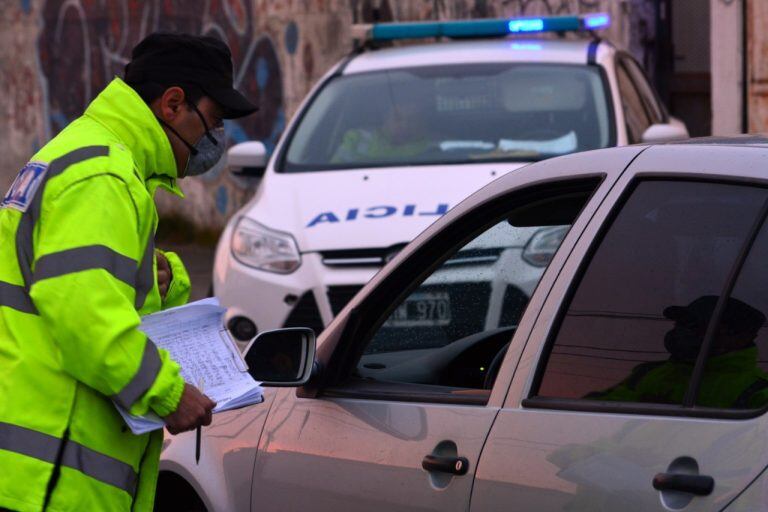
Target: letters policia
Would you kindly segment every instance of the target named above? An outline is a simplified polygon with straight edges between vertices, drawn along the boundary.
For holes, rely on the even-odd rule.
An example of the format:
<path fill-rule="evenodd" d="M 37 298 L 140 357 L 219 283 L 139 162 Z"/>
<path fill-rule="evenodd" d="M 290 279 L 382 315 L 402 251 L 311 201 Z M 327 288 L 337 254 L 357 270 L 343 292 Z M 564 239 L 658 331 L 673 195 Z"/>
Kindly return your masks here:
<path fill-rule="evenodd" d="M 177 255 L 154 250 L 153 238 L 158 219 L 152 196 L 159 187 L 181 196 L 176 179 L 207 171 L 220 159 L 224 149 L 222 119 L 251 115 L 257 108 L 233 88 L 230 48 L 214 38 L 174 34 L 152 34 L 135 46 L 123 80 L 115 78 L 94 100 L 83 114 L 40 150 L 21 171 L 0 205 L 0 478 L 0 509 L 27 511 L 152 510 L 163 431 L 137 436 L 127 429 L 113 403 L 117 403 L 138 415 L 152 410 L 163 418 L 172 434 L 209 424 L 214 403 L 181 378 L 177 364 L 138 329 L 141 315 L 187 302 L 190 284 L 187 273 Z"/>

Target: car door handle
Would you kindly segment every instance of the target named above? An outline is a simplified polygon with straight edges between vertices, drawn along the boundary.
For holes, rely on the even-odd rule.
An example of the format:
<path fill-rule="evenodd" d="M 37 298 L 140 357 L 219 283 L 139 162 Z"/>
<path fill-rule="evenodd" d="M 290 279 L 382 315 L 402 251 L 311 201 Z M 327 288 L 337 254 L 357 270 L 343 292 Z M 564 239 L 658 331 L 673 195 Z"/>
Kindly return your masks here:
<path fill-rule="evenodd" d="M 441 456 L 430 454 L 425 456 L 422 462 L 422 468 L 430 472 L 442 472 L 460 476 L 466 474 L 469 468 L 469 461 L 465 457 L 447 456 Z"/>
<path fill-rule="evenodd" d="M 670 473 L 657 473 L 653 479 L 653 486 L 656 490 L 663 491 L 679 491 L 689 493 L 700 496 L 710 495 L 714 487 L 714 480 L 711 476 Z"/>

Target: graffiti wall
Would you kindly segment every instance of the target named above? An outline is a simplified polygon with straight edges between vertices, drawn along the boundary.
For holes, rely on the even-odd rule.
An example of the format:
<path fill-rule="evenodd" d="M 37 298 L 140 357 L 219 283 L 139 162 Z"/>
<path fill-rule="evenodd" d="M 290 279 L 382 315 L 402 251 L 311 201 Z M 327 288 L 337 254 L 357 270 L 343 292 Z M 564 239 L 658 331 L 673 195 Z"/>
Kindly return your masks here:
<path fill-rule="evenodd" d="M 620 46 L 631 48 L 637 38 L 629 21 L 634 15 L 649 18 L 642 10 L 649 0 L 615 1 L 603 0 L 167 0 L 0 0 L 0 90 L 8 92 L 0 98 L 0 133 L 0 187 L 6 189 L 16 172 L 33 152 L 72 121 L 114 76 L 121 76 L 134 45 L 152 31 L 177 31 L 216 36 L 229 44 L 233 54 L 236 86 L 261 107 L 258 113 L 243 120 L 226 122 L 229 143 L 258 138 L 271 150 L 292 114 L 317 79 L 352 48 L 351 24 L 378 21 L 489 17 L 607 11 L 613 13 L 614 23 L 606 35 Z M 183 180 L 182 186 L 188 198 L 184 201 L 161 193 L 158 201 L 162 215 L 183 217 L 203 229 L 218 229 L 252 194 L 257 182 L 233 177 L 220 167 L 204 177 Z"/>
<path fill-rule="evenodd" d="M 215 36 L 227 42 L 232 52 L 235 69 L 235 86 L 260 106 L 259 114 L 242 120 L 228 122 L 226 127 L 230 142 L 258 139 L 264 141 L 268 148 L 273 147 L 285 124 L 282 75 L 274 36 L 263 21 L 263 12 L 259 12 L 253 3 L 242 0 L 152 0 L 143 2 L 132 0 L 48 0 L 41 5 L 40 18 L 43 25 L 37 42 L 37 52 L 46 98 L 44 117 L 46 135 L 55 135 L 82 112 L 92 98 L 116 76 L 120 76 L 134 46 L 149 33 L 157 31 L 183 32 Z M 243 201 L 249 192 L 247 183 L 234 183 L 218 170 L 204 179 L 184 183 L 185 190 L 196 207 L 192 211 L 196 223 L 214 223 L 227 215 Z M 182 203 L 165 196 L 164 210 L 183 210 Z"/>

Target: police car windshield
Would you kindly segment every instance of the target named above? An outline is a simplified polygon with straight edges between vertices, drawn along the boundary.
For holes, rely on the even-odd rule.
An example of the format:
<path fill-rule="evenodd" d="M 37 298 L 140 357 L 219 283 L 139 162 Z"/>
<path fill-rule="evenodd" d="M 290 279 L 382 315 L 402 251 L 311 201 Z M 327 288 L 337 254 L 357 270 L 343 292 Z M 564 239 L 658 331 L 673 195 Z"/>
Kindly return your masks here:
<path fill-rule="evenodd" d="M 495 161 L 533 161 L 573 152 L 608 147 L 614 138 L 610 109 L 603 81 L 596 65 L 493 63 L 409 68 L 339 76 L 328 83 L 315 98 L 289 139 L 281 171 L 296 172 L 369 167 L 475 163 Z"/>

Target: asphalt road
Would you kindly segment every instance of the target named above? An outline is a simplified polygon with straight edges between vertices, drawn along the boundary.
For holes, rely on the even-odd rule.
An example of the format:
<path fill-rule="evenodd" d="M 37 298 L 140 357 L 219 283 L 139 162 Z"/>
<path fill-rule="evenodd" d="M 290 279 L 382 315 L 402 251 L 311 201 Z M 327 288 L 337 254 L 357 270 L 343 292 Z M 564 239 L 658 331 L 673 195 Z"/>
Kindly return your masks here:
<path fill-rule="evenodd" d="M 215 247 L 206 246 L 191 244 L 173 244 L 158 242 L 157 245 L 161 250 L 173 251 L 179 255 L 187 268 L 192 282 L 192 289 L 190 301 L 198 300 L 206 297 L 210 288 L 212 279 L 212 272 Z"/>

